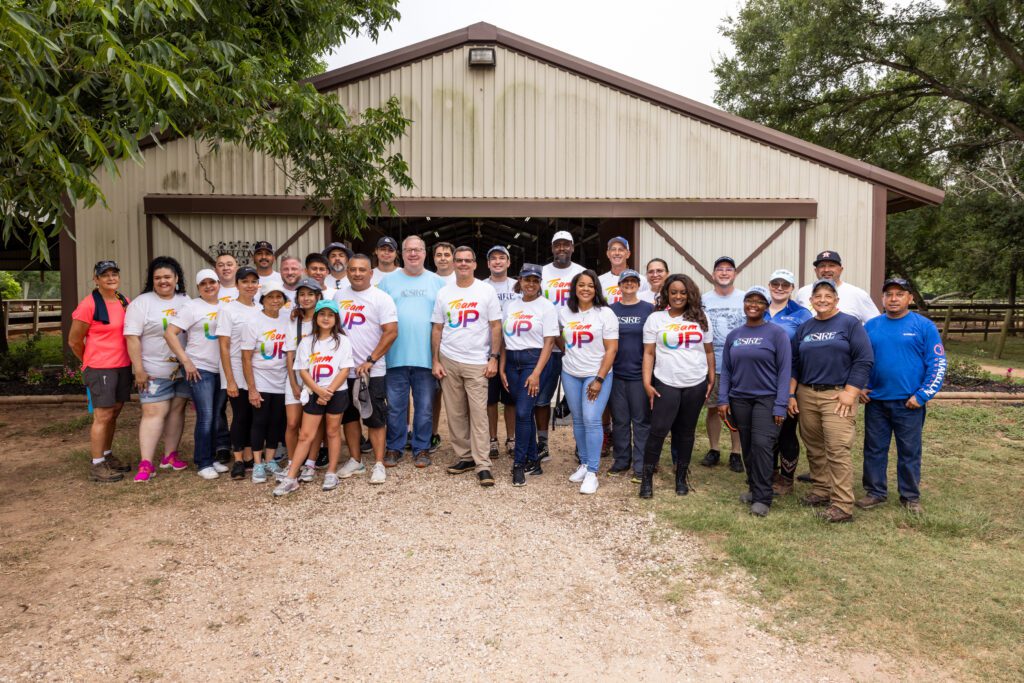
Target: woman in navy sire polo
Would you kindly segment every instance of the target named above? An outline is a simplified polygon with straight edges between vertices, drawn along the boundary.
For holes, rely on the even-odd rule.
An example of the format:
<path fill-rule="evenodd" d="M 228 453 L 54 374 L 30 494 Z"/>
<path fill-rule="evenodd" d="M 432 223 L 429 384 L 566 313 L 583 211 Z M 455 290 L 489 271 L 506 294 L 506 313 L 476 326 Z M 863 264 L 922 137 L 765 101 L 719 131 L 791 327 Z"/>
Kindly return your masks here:
<path fill-rule="evenodd" d="M 851 450 L 855 434 L 856 407 L 862 390 L 867 384 L 873 364 L 873 353 L 869 338 L 859 319 L 838 310 L 839 297 L 834 281 L 819 278 L 812 288 L 811 303 L 816 315 L 798 328 L 793 343 L 793 376 L 790 383 L 789 414 L 799 416 L 800 431 L 806 447 L 813 488 L 803 501 L 806 505 L 825 508 L 818 516 L 830 523 L 851 522 L 854 501 Z"/>
<path fill-rule="evenodd" d="M 783 327 L 766 322 L 764 314 L 770 302 L 768 290 L 756 285 L 746 292 L 743 301 L 746 324 L 729 332 L 724 345 L 718 402 L 719 415 L 726 420 L 731 409 L 733 423 L 739 431 L 744 464 L 747 475 L 748 492 L 740 497 L 742 503 L 750 504 L 750 513 L 762 517 L 768 514 L 773 495 L 772 482 L 774 450 L 780 427 L 786 415 L 791 371 L 791 343 Z"/>

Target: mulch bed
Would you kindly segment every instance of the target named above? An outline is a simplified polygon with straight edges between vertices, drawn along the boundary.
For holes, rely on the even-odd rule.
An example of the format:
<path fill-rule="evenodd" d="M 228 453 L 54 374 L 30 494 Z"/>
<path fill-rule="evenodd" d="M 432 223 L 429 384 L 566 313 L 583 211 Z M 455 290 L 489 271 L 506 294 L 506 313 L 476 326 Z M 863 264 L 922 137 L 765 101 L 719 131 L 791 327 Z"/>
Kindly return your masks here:
<path fill-rule="evenodd" d="M 84 386 L 62 385 L 58 384 L 56 378 L 44 377 L 43 381 L 38 384 L 28 384 L 23 381 L 6 381 L 0 380 L 0 396 L 26 396 L 49 395 L 86 395 Z"/>
<path fill-rule="evenodd" d="M 1009 384 L 1000 381 L 984 380 L 977 380 L 970 382 L 965 382 L 957 384 L 946 383 L 942 388 L 941 392 L 982 392 L 1024 394 L 1024 384 L 1017 383 Z"/>

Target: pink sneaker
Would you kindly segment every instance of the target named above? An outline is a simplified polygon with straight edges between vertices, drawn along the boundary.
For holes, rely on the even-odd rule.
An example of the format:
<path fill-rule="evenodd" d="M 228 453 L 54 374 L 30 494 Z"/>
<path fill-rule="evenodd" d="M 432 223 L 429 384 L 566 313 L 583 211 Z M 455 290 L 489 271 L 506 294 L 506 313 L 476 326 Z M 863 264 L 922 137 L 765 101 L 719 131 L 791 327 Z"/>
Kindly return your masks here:
<path fill-rule="evenodd" d="M 165 469 L 171 468 L 176 471 L 185 470 L 188 466 L 186 462 L 180 459 L 177 452 L 175 451 L 164 457 L 161 461 L 160 468 Z"/>
<path fill-rule="evenodd" d="M 148 461 L 142 460 L 139 465 L 138 471 L 134 478 L 134 482 L 146 482 L 155 477 L 155 469 L 152 463 Z"/>

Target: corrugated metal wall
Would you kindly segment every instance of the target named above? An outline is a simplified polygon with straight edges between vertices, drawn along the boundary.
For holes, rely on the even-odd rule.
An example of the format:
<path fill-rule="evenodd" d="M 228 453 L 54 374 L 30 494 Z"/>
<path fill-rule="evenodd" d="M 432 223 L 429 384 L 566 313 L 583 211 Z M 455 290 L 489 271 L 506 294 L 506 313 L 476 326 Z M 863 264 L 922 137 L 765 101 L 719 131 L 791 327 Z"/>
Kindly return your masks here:
<path fill-rule="evenodd" d="M 826 248 L 840 251 L 850 266 L 849 280 L 867 284 L 870 247 L 871 188 L 868 183 L 695 120 L 498 46 L 496 69 L 468 69 L 466 46 L 339 88 L 338 97 L 352 112 L 380 104 L 395 93 L 414 124 L 397 146 L 409 163 L 415 187 L 399 194 L 412 197 L 577 198 L 808 198 L 818 200 L 818 218 L 808 223 L 807 254 Z M 117 256 L 131 270 L 141 267 L 145 252 L 142 196 L 148 193 L 284 194 L 287 180 L 272 161 L 226 145 L 216 155 L 183 139 L 146 152 L 146 166 L 124 165 L 121 178 L 102 181 L 112 211 L 96 208 L 78 212 L 80 288 L 89 282 L 89 267 L 99 256 Z M 720 251 L 736 251 L 727 234 L 716 228 Z M 654 255 L 641 244 L 640 259 Z"/>

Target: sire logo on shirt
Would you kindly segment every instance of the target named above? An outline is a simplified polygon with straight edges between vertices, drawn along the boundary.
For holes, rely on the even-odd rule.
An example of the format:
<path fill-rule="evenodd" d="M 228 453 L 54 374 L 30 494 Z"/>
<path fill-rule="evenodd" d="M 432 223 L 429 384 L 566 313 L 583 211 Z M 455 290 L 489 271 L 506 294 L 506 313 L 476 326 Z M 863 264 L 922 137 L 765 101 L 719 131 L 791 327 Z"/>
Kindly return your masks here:
<path fill-rule="evenodd" d="M 616 303 L 621 301 L 621 289 L 618 285 L 614 285 L 605 288 L 605 296 L 609 304 Z"/>
<path fill-rule="evenodd" d="M 399 292 L 399 298 L 420 298 L 427 297 L 427 289 L 404 289 Z"/>
<path fill-rule="evenodd" d="M 827 341 L 835 339 L 838 333 L 834 331 L 830 332 L 823 332 L 807 334 L 802 341 L 807 342 L 816 342 Z"/>
<path fill-rule="evenodd" d="M 452 301 L 448 304 L 449 310 L 447 314 L 448 327 L 453 328 L 464 328 L 477 321 L 481 317 L 477 308 L 478 303 L 474 301 L 468 302 L 461 299 L 457 299 Z"/>
<path fill-rule="evenodd" d="M 274 330 L 269 330 L 263 334 L 264 339 L 260 343 L 260 352 L 262 357 L 266 360 L 282 359 L 285 355 L 284 346 L 287 334 L 278 333 Z"/>
<path fill-rule="evenodd" d="M 633 325 L 640 324 L 641 320 L 639 316 L 619 316 L 618 318 L 620 326 L 623 325 Z"/>
<path fill-rule="evenodd" d="M 673 349 L 677 349 L 681 348 L 685 350 L 689 349 L 703 342 L 703 333 L 696 326 L 691 323 L 684 324 L 678 323 L 667 324 L 661 334 L 662 339 L 662 343 L 666 348 Z"/>
<path fill-rule="evenodd" d="M 363 325 L 366 321 L 366 317 L 364 313 L 365 305 L 357 304 L 352 300 L 344 300 L 339 302 L 339 308 L 343 311 L 342 324 L 343 328 L 351 330 L 354 326 Z"/>
<path fill-rule="evenodd" d="M 175 317 L 177 314 L 176 309 L 172 308 L 161 310 L 163 315 L 162 324 L 162 329 L 166 331 L 168 324 L 169 319 Z"/>
<path fill-rule="evenodd" d="M 213 311 L 206 315 L 207 321 L 203 323 L 204 334 L 205 338 L 212 341 L 217 341 L 217 335 L 211 335 L 210 330 L 210 324 L 216 319 L 217 315 L 217 311 Z"/>
<path fill-rule="evenodd" d="M 321 380 L 330 378 L 333 374 L 334 370 L 332 364 L 333 356 L 315 352 L 310 354 L 308 361 L 311 376 L 315 383 L 319 383 Z"/>
<path fill-rule="evenodd" d="M 573 321 L 566 324 L 563 334 L 569 348 L 579 348 L 586 344 L 591 343 L 594 339 L 594 334 L 590 330 L 592 325 Z"/>
<path fill-rule="evenodd" d="M 521 311 L 511 314 L 505 322 L 503 328 L 505 335 L 509 337 L 516 336 L 520 336 L 530 331 L 533 326 L 533 315 Z"/>
<path fill-rule="evenodd" d="M 736 338 L 733 343 L 733 347 L 740 346 L 754 346 L 762 344 L 762 338 Z"/>
<path fill-rule="evenodd" d="M 559 278 L 553 278 L 547 282 L 544 292 L 544 296 L 557 306 L 564 305 L 568 300 L 571 281 L 566 281 Z"/>

